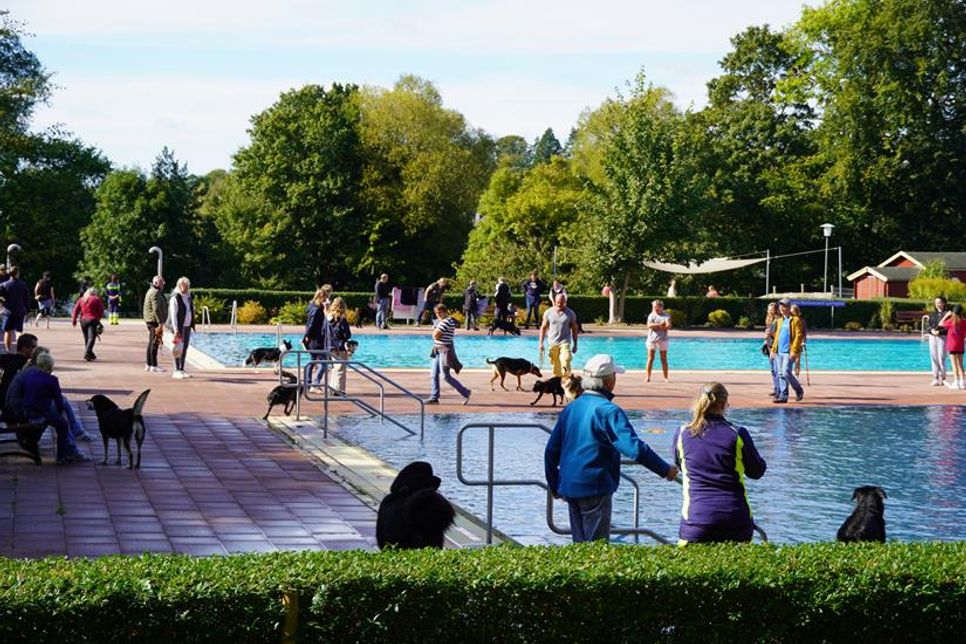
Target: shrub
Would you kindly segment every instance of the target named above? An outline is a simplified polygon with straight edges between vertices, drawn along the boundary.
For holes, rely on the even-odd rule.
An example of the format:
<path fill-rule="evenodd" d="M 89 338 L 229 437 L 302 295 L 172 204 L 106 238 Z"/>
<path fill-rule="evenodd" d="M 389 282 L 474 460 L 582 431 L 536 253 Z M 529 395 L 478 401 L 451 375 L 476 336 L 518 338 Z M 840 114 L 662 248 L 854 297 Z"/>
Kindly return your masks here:
<path fill-rule="evenodd" d="M 886 322 L 888 323 L 883 323 L 881 327 L 883 331 L 892 331 L 895 329 L 895 325 L 890 322 Z"/>
<path fill-rule="evenodd" d="M 863 329 L 861 323 L 854 321 L 849 321 L 844 325 L 844 329 L 850 331 L 859 331 Z"/>
<path fill-rule="evenodd" d="M 748 316 L 741 316 L 738 321 L 737 326 L 738 327 L 746 329 L 753 329 L 754 326 L 751 320 Z"/>
<path fill-rule="evenodd" d="M 881 321 L 880 316 L 878 312 L 872 314 L 866 326 L 870 329 L 874 329 L 881 328 Z"/>
<path fill-rule="evenodd" d="M 901 332 L 909 334 L 914 332 L 915 331 L 914 327 L 913 327 L 908 324 L 903 324 L 898 328 Z"/>
<path fill-rule="evenodd" d="M 359 319 L 359 308 L 347 308 L 346 313 L 346 319 L 350 326 L 357 326 Z"/>
<path fill-rule="evenodd" d="M 710 326 L 720 328 L 733 326 L 733 322 L 731 314 L 727 311 L 722 309 L 718 309 L 708 314 L 708 323 Z"/>
<path fill-rule="evenodd" d="M 679 309 L 665 309 L 665 313 L 671 316 L 672 327 L 680 328 L 686 326 L 686 316 L 684 311 Z"/>
<path fill-rule="evenodd" d="M 930 641 L 955 641 L 966 628 L 966 543 L 815 544 L 772 546 L 744 544 L 690 545 L 685 548 L 620 546 L 593 543 L 561 547 L 497 547 L 473 550 L 360 552 L 287 552 L 209 557 L 173 555 L 113 556 L 97 558 L 0 559 L 0 633 L 5 641 L 265 642 L 282 640 L 281 625 L 288 622 L 299 641 L 353 642 L 486 641 L 525 642 L 578 641 L 827 642 L 919 641 L 926 622 Z M 291 597 L 289 616 L 281 599 Z"/>
<path fill-rule="evenodd" d="M 278 310 L 276 314 L 271 321 L 272 324 L 305 324 L 307 319 L 307 302 L 301 301 L 294 301 L 283 304 Z"/>
<path fill-rule="evenodd" d="M 210 318 L 212 323 L 222 323 L 228 321 L 228 310 L 227 303 L 222 299 L 208 295 L 203 294 L 193 296 L 193 304 L 200 321 L 203 307 L 208 307 Z"/>
<path fill-rule="evenodd" d="M 879 315 L 882 327 L 885 329 L 887 324 L 892 324 L 894 321 L 894 313 L 893 304 L 889 299 L 884 299 L 880 302 Z"/>
<path fill-rule="evenodd" d="M 268 313 L 265 307 L 257 301 L 249 300 L 239 307 L 237 311 L 237 320 L 238 324 L 264 324 L 268 319 Z"/>
<path fill-rule="evenodd" d="M 909 282 L 909 296 L 930 303 L 935 297 L 943 296 L 952 301 L 960 301 L 966 298 L 966 284 L 958 280 L 932 277 L 919 277 Z"/>

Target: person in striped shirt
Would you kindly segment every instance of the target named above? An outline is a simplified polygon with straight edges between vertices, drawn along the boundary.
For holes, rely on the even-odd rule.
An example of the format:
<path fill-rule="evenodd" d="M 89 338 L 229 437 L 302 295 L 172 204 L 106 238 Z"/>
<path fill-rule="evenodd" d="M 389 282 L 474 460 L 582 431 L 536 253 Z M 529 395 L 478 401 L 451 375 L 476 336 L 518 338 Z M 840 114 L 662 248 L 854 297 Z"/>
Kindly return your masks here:
<path fill-rule="evenodd" d="M 747 429 L 733 424 L 723 417 L 728 405 L 728 392 L 721 383 L 712 383 L 704 386 L 692 406 L 693 417 L 690 423 L 678 429 L 673 442 L 674 459 L 683 477 L 683 501 L 679 533 L 679 543 L 735 541 L 751 542 L 754 524 L 745 486 L 745 477 L 759 479 L 765 474 L 766 463 L 757 450 Z"/>
<path fill-rule="evenodd" d="M 451 373 L 451 369 L 458 374 L 462 367 L 456 355 L 454 343 L 454 336 L 457 325 L 456 320 L 448 315 L 448 311 L 445 305 L 439 303 L 434 309 L 436 318 L 432 335 L 434 344 L 431 356 L 433 360 L 431 371 L 431 393 L 430 398 L 426 400 L 424 404 L 439 404 L 440 388 L 440 376 L 463 397 L 463 405 L 468 404 L 472 392 L 461 384 Z"/>

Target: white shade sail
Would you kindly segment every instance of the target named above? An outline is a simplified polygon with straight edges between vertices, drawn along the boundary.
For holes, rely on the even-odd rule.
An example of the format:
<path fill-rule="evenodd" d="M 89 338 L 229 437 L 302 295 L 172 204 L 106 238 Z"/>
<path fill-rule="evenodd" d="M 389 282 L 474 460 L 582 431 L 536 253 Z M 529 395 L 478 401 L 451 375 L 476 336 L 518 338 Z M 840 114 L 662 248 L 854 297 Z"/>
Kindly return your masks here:
<path fill-rule="evenodd" d="M 704 274 L 728 271 L 742 268 L 766 261 L 767 257 L 758 257 L 760 258 L 744 259 L 714 258 L 700 264 L 693 264 L 685 265 L 648 261 L 642 262 L 646 267 L 665 272 L 684 275 Z"/>

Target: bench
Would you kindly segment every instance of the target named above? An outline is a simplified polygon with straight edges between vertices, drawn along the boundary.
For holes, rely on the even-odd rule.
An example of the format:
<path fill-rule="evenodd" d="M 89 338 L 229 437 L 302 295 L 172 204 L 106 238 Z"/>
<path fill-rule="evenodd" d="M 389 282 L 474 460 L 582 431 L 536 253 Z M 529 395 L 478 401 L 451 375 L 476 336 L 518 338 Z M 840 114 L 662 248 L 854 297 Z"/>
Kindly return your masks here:
<path fill-rule="evenodd" d="M 896 324 L 900 326 L 905 325 L 909 325 L 918 328 L 920 327 L 922 318 L 925 314 L 921 311 L 896 311 L 894 314 Z"/>
<path fill-rule="evenodd" d="M 42 424 L 34 424 L 26 422 L 0 424 L 0 434 L 14 434 L 15 438 L 6 438 L 0 439 L 0 457 L 10 456 L 28 458 L 38 465 L 42 462 L 39 453 L 39 441 L 46 427 L 46 423 Z"/>

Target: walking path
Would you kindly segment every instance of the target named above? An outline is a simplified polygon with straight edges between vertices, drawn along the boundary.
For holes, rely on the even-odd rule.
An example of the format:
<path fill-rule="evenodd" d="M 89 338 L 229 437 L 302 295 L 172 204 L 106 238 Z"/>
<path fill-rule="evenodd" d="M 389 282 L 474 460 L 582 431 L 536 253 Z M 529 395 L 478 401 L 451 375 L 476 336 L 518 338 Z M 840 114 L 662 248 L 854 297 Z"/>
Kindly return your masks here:
<path fill-rule="evenodd" d="M 171 551 L 199 554 L 286 549 L 374 548 L 374 501 L 364 501 L 340 484 L 342 477 L 319 469 L 307 454 L 292 447 L 286 438 L 257 421 L 266 411 L 265 395 L 277 381 L 268 370 L 189 368 L 195 378 L 175 381 L 169 374 L 143 372 L 145 328 L 135 321 L 108 328 L 96 349 L 97 362 L 84 363 L 80 331 L 59 320 L 49 329 L 36 331 L 42 345 L 50 347 L 57 361 L 55 372 L 90 432 L 97 422 L 82 402 L 95 393 L 104 393 L 125 407 L 144 389 L 152 389 L 145 408 L 148 429 L 141 469 L 135 472 L 114 464 L 102 465 L 103 449 L 99 439 L 90 445 L 96 462 L 64 467 L 54 466 L 50 431 L 41 442 L 44 464 L 38 468 L 25 459 L 0 458 L 0 555 L 33 557 L 50 554 L 85 555 Z M 896 373 L 814 372 L 803 405 L 963 404 L 966 393 L 928 386 L 928 374 Z M 727 383 L 735 407 L 768 406 L 770 383 L 766 372 L 672 372 L 672 383 L 644 384 L 642 372 L 634 371 L 621 377 L 617 391 L 621 404 L 629 409 L 686 408 L 699 385 L 713 378 Z M 473 391 L 472 404 L 462 408 L 458 395 L 445 389 L 439 408 L 426 408 L 429 413 L 528 412 L 534 393 L 490 391 L 488 369 L 466 369 L 459 377 Z M 420 395 L 429 394 L 428 370 L 389 370 L 390 375 Z M 387 410 L 409 413 L 418 412 L 418 405 L 407 398 L 388 398 Z M 392 473 L 375 469 L 374 496 L 387 487 Z M 350 373 L 348 385 L 353 392 L 376 394 L 371 384 L 355 381 Z M 334 413 L 354 413 L 357 409 L 345 403 L 331 403 Z M 318 404 L 305 406 L 304 413 L 319 414 Z M 164 350 L 162 361 L 170 369 L 170 355 Z M 407 333 L 426 333 L 425 329 L 398 330 Z"/>

